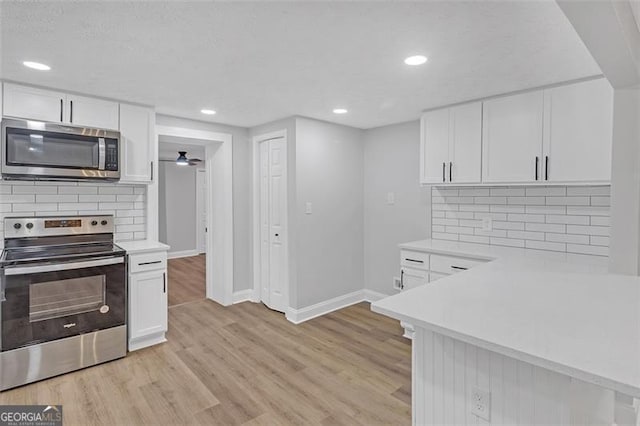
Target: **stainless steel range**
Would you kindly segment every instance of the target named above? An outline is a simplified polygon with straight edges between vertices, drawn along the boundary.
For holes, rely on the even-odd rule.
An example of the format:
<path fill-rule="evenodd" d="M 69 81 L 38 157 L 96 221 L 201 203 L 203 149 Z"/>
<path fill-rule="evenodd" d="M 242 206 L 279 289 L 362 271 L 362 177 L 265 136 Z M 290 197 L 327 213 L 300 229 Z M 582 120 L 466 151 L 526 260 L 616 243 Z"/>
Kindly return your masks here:
<path fill-rule="evenodd" d="M 125 356 L 127 348 L 126 313 L 127 309 L 127 290 L 125 252 L 113 243 L 113 216 L 75 216 L 71 217 L 40 217 L 4 218 L 5 246 L 0 258 L 0 391 Z"/>

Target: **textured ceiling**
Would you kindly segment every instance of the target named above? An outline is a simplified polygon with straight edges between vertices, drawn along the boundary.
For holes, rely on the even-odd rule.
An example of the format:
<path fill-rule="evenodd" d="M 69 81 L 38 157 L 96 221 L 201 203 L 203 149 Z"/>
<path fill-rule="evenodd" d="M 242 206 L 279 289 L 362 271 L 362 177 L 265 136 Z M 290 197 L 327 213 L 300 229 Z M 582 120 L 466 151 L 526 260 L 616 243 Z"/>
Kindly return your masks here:
<path fill-rule="evenodd" d="M 153 105 L 161 113 L 248 127 L 295 114 L 366 128 L 415 119 L 423 109 L 598 74 L 600 70 L 554 1 L 482 2 L 180 2 L 1 2 L 1 78 Z M 404 57 L 422 52 L 430 61 L 420 68 L 403 65 Z M 46 73 L 25 69 L 20 63 L 27 59 L 52 65 L 52 70 Z M 200 114 L 201 107 L 217 109 L 218 114 L 209 118 Z M 349 113 L 338 117 L 330 111 L 337 106 L 349 108 Z"/>

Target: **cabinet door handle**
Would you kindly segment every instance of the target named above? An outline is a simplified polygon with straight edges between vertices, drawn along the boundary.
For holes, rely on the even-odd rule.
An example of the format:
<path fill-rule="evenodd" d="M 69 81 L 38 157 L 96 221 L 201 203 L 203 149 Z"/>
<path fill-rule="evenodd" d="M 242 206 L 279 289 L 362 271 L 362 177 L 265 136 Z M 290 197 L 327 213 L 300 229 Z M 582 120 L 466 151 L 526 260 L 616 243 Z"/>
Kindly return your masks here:
<path fill-rule="evenodd" d="M 539 177 L 538 168 L 539 170 L 539 158 L 537 155 L 535 158 L 535 180 L 538 181 Z"/>
<path fill-rule="evenodd" d="M 63 100 L 61 97 L 60 102 L 60 122 L 63 122 Z"/>
<path fill-rule="evenodd" d="M 549 176 L 548 178 L 549 172 L 548 166 L 549 162 L 549 157 L 547 156 L 545 156 L 545 180 L 549 180 Z"/>
<path fill-rule="evenodd" d="M 449 165 L 449 182 L 452 182 L 452 162 L 450 162 Z"/>
<path fill-rule="evenodd" d="M 457 266 L 453 265 L 450 265 L 451 269 L 462 271 L 468 270 L 468 268 L 464 267 Z"/>
<path fill-rule="evenodd" d="M 401 275 L 400 286 L 399 286 L 401 291 L 404 287 L 403 279 L 404 277 L 404 270 L 401 270 Z"/>
<path fill-rule="evenodd" d="M 445 182 L 446 182 L 446 165 L 444 161 L 442 164 L 442 181 Z"/>
<path fill-rule="evenodd" d="M 73 101 L 70 101 L 70 122 L 73 123 Z"/>
<path fill-rule="evenodd" d="M 150 164 L 151 170 L 151 174 L 150 172 L 151 179 L 149 179 L 153 182 L 154 169 L 153 166 L 153 161 L 151 161 Z"/>
<path fill-rule="evenodd" d="M 163 273 L 163 293 L 166 293 L 166 273 Z"/>
<path fill-rule="evenodd" d="M 408 258 L 405 258 L 406 261 L 411 262 L 423 264 L 424 262 L 425 261 Z"/>

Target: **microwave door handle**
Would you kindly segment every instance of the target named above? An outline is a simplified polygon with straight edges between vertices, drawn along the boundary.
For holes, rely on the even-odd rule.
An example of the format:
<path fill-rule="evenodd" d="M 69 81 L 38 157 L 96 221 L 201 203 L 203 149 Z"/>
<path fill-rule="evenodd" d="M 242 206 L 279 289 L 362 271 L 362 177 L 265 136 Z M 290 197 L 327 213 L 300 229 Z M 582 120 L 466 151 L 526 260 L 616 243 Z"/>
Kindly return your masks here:
<path fill-rule="evenodd" d="M 6 267 L 4 271 L 5 276 L 26 275 L 31 274 L 62 271 L 80 269 L 124 263 L 124 257 L 114 257 L 112 258 L 106 258 L 88 261 L 41 265 L 37 266 L 13 267 Z"/>
<path fill-rule="evenodd" d="M 103 138 L 98 138 L 99 156 L 99 160 L 98 169 L 101 170 L 105 170 L 106 156 L 106 146 L 105 139 Z"/>

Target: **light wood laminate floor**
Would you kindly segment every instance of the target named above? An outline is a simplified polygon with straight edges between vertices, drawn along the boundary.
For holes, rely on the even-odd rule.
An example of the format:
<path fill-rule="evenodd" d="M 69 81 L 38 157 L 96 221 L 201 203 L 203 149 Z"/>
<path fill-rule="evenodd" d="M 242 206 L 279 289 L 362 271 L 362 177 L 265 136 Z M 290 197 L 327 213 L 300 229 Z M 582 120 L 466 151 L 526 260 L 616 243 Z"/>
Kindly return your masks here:
<path fill-rule="evenodd" d="M 206 262 L 206 255 L 202 255 L 172 259 L 168 259 L 168 300 L 169 306 L 200 300 L 205 298 Z"/>
<path fill-rule="evenodd" d="M 208 299 L 170 307 L 168 342 L 163 344 L 131 353 L 125 358 L 1 393 L 0 404 L 63 404 L 64 425 L 154 425 L 187 424 L 226 425 L 397 425 L 410 424 L 410 342 L 403 338 L 398 322 L 371 312 L 368 304 L 363 303 L 296 325 L 289 323 L 282 314 L 271 311 L 262 305 L 247 302 L 225 308 Z"/>

